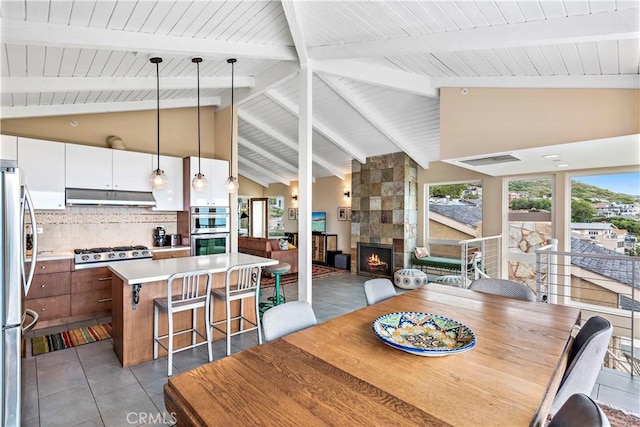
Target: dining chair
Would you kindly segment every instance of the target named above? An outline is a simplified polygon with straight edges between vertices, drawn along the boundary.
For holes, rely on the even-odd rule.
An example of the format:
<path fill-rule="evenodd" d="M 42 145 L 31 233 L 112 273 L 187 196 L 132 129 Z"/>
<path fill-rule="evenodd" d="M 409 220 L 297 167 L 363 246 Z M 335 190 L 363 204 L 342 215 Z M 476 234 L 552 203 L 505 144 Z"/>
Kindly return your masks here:
<path fill-rule="evenodd" d="M 262 267 L 254 265 L 240 265 L 228 269 L 225 276 L 225 288 L 212 288 L 211 293 L 213 299 L 211 305 L 211 327 L 216 330 L 224 334 L 226 338 L 226 353 L 228 357 L 231 353 L 231 337 L 244 333 L 256 330 L 259 344 L 262 344 L 262 337 L 259 308 L 259 289 Z M 221 320 L 215 321 L 214 312 L 215 299 L 223 300 L 225 304 L 225 318 Z M 253 304 L 255 307 L 255 318 L 250 318 L 245 312 L 244 300 L 253 298 Z M 239 308 L 238 315 L 234 316 L 231 315 L 231 303 L 235 301 L 239 301 Z M 238 321 L 238 329 L 232 332 L 231 323 Z M 220 325 L 224 324 L 224 330 Z M 248 323 L 249 328 L 245 328 Z M 211 349 L 211 340 L 209 346 Z"/>
<path fill-rule="evenodd" d="M 613 330 L 612 324 L 606 319 L 600 316 L 593 316 L 584 324 L 574 339 L 567 361 L 567 366 L 554 400 L 550 413 L 554 415 L 572 394 L 579 393 L 590 394 L 595 384 L 605 356 Z"/>
<path fill-rule="evenodd" d="M 517 282 L 505 279 L 489 278 L 482 278 L 473 281 L 469 287 L 469 289 L 479 292 L 491 294 L 528 301 L 536 301 L 536 294 L 527 286 Z"/>
<path fill-rule="evenodd" d="M 581 393 L 577 393 L 570 396 L 564 404 L 560 408 L 548 424 L 547 427 L 610 427 L 610 423 L 606 415 L 595 401 L 585 394 Z"/>
<path fill-rule="evenodd" d="M 364 289 L 367 305 L 371 305 L 383 300 L 390 298 L 397 295 L 395 288 L 391 280 L 384 278 L 377 278 L 365 281 L 364 285 Z"/>
<path fill-rule="evenodd" d="M 264 312 L 262 320 L 262 326 L 265 339 L 268 342 L 297 331 L 317 324 L 317 320 L 311 305 L 305 301 L 294 301 L 272 307 Z"/>
<path fill-rule="evenodd" d="M 188 349 L 205 344 L 208 344 L 208 360 L 213 361 L 210 343 L 211 339 L 211 331 L 208 326 L 210 322 L 209 314 L 210 296 L 212 277 L 211 272 L 204 271 L 193 271 L 182 273 L 176 273 L 170 276 L 167 281 L 167 298 L 154 298 L 154 337 L 153 358 L 157 360 L 159 347 L 160 346 L 167 350 L 168 364 L 167 375 L 172 376 L 173 360 L 173 354 Z M 177 332 L 174 331 L 174 314 L 191 310 L 191 327 Z M 174 349 L 174 336 L 191 333 L 191 345 L 185 346 L 178 349 Z M 159 335 L 159 312 L 167 313 L 167 334 Z M 198 323 L 197 314 L 200 308 L 204 313 L 204 334 L 197 330 Z M 173 288 L 174 281 L 181 281 L 180 291 L 176 292 Z M 202 342 L 197 342 L 198 335 L 202 338 Z M 167 340 L 167 345 L 163 344 L 163 340 Z M 202 280 L 206 281 L 202 287 Z"/>

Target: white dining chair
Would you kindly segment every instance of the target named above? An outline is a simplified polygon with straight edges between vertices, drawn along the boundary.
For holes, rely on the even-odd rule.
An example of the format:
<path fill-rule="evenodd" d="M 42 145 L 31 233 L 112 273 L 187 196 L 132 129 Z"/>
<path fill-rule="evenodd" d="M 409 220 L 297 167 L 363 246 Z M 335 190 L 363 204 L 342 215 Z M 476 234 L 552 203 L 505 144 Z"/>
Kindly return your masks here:
<path fill-rule="evenodd" d="M 170 276 L 167 281 L 167 298 L 154 298 L 154 333 L 153 358 L 157 360 L 160 346 L 167 350 L 168 366 L 167 375 L 172 376 L 173 360 L 173 355 L 178 352 L 205 344 L 208 346 L 208 360 L 213 361 L 210 343 L 211 339 L 211 331 L 208 326 L 210 322 L 209 312 L 212 277 L 211 272 L 204 271 L 192 271 L 184 273 L 177 273 Z M 174 331 L 174 314 L 191 310 L 192 320 L 191 327 L 177 332 Z M 191 333 L 191 344 L 175 350 L 174 343 L 174 336 Z M 159 335 L 159 312 L 167 313 L 167 334 Z M 198 323 L 198 312 L 200 308 L 204 314 L 204 334 L 197 329 Z M 176 291 L 173 287 L 174 281 L 180 281 L 180 289 Z M 198 343 L 198 336 L 204 339 Z M 206 279 L 204 286 L 200 283 Z"/>
<path fill-rule="evenodd" d="M 262 324 L 265 340 L 268 342 L 297 331 L 317 324 L 317 320 L 314 312 L 310 304 L 305 301 L 292 301 L 271 308 L 265 311 L 263 315 Z"/>
<path fill-rule="evenodd" d="M 376 278 L 365 281 L 364 285 L 364 289 L 367 305 L 371 305 L 383 300 L 390 298 L 397 295 L 395 288 L 391 280 L 384 278 Z"/>
<path fill-rule="evenodd" d="M 212 288 L 211 293 L 213 299 L 211 303 L 211 327 L 216 330 L 224 334 L 226 339 L 226 353 L 228 357 L 231 353 L 231 337 L 241 334 L 253 331 L 257 331 L 259 345 L 262 344 L 262 337 L 259 306 L 259 289 L 262 267 L 255 265 L 240 265 L 228 269 L 225 276 L 225 288 Z M 214 315 L 214 305 L 216 298 L 225 302 L 225 318 L 221 320 L 216 321 Z M 252 298 L 255 311 L 255 319 L 245 317 L 245 300 Z M 231 303 L 235 301 L 239 301 L 239 310 L 236 316 L 231 316 Z M 232 326 L 232 322 L 237 322 L 237 329 L 233 331 Z M 211 349 L 211 340 L 209 346 Z"/>
<path fill-rule="evenodd" d="M 574 339 L 569 355 L 566 369 L 555 397 L 550 413 L 554 415 L 572 394 L 579 393 L 590 394 L 595 384 L 603 362 L 613 331 L 613 326 L 608 320 L 600 316 L 593 316 L 584 324 Z"/>
<path fill-rule="evenodd" d="M 528 301 L 536 301 L 536 294 L 526 285 L 511 280 L 492 278 L 482 278 L 473 281 L 469 287 L 473 291 L 508 297 Z"/>
<path fill-rule="evenodd" d="M 581 393 L 577 393 L 570 396 L 566 402 L 561 407 L 548 424 L 547 427 L 610 427 L 610 423 L 606 415 L 595 401 L 585 394 Z"/>

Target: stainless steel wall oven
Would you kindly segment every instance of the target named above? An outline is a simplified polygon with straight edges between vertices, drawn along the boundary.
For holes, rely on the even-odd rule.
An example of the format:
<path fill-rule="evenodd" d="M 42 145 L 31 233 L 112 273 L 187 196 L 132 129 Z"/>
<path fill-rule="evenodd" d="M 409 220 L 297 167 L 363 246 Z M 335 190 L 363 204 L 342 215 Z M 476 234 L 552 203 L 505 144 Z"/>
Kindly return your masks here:
<path fill-rule="evenodd" d="M 230 207 L 191 207 L 190 214 L 191 252 L 191 256 L 220 254 L 229 252 L 230 246 Z"/>

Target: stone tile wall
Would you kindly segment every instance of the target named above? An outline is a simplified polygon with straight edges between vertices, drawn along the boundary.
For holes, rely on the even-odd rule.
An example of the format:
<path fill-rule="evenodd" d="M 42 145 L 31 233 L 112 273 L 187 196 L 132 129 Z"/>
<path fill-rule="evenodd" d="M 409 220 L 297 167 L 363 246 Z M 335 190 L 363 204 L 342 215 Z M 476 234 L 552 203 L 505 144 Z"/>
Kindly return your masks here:
<path fill-rule="evenodd" d="M 417 163 L 404 153 L 395 153 L 387 155 L 368 158 L 366 164 L 352 161 L 352 206 L 351 239 L 351 273 L 357 273 L 357 242 L 391 244 L 394 248 L 394 271 L 410 266 L 410 252 L 417 242 Z"/>

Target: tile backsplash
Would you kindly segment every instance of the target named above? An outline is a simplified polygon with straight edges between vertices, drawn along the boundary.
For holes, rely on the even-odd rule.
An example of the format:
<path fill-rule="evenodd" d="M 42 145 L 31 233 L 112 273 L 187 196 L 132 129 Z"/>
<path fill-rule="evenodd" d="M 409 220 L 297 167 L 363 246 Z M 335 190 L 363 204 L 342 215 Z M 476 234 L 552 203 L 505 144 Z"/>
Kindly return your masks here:
<path fill-rule="evenodd" d="M 54 253 L 70 251 L 77 248 L 87 248 L 111 246 L 145 245 L 153 248 L 153 234 L 156 226 L 163 226 L 168 234 L 173 234 L 177 232 L 177 212 L 154 212 L 144 208 L 118 207 L 67 207 L 64 211 L 48 210 L 36 210 L 36 217 L 37 227 L 42 229 L 42 233 L 38 233 L 38 251 L 43 252 L 50 252 Z"/>

